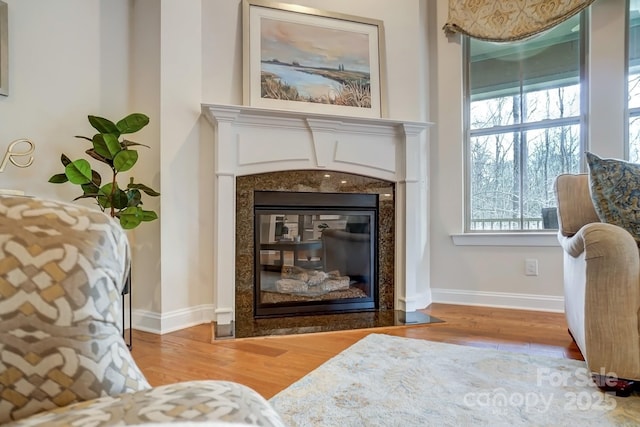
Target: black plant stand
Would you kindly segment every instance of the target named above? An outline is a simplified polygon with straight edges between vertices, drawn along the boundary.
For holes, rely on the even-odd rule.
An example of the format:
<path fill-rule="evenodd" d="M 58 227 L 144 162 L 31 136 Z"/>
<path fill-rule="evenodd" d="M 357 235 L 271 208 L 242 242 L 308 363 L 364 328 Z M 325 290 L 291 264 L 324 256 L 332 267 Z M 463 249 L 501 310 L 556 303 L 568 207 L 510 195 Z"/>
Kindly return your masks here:
<path fill-rule="evenodd" d="M 131 279 L 131 273 L 130 269 L 126 279 L 125 285 L 122 292 L 122 309 L 123 338 L 129 350 L 133 349 L 132 348 L 132 302 Z M 125 336 L 125 298 L 128 294 L 129 304 L 129 308 L 128 312 L 129 316 L 129 338 L 128 343 Z"/>

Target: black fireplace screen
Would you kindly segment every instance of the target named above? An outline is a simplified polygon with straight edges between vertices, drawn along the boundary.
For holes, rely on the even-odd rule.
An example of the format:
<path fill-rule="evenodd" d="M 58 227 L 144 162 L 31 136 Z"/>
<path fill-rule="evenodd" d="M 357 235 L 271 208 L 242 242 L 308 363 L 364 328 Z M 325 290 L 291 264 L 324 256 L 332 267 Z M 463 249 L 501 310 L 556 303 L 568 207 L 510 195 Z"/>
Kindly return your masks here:
<path fill-rule="evenodd" d="M 254 195 L 255 241 L 255 317 L 268 317 L 371 310 L 377 309 L 377 220 L 378 194 L 277 192 L 273 191 L 256 191 Z"/>

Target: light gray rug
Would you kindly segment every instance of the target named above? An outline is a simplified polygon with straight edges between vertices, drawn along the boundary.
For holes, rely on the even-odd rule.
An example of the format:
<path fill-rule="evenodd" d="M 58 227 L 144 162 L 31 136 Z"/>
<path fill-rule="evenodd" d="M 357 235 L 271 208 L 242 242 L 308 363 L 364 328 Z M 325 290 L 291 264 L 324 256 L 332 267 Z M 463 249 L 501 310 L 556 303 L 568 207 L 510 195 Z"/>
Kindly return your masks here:
<path fill-rule="evenodd" d="M 592 384 L 584 362 L 500 351 L 377 334 L 370 334 L 275 396 L 270 401 L 289 426 L 321 426 L 325 427 L 370 426 L 635 426 L 640 425 L 640 395 L 620 398 L 602 392 Z"/>

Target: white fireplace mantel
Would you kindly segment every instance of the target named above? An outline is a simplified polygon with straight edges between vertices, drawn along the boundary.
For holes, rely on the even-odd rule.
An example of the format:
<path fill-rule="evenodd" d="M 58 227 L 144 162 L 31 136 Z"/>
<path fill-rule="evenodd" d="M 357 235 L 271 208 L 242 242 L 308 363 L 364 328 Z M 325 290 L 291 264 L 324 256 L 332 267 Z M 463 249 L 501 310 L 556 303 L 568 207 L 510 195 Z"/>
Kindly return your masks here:
<path fill-rule="evenodd" d="M 218 326 L 231 325 L 235 317 L 235 177 L 260 173 L 293 170 L 330 170 L 359 174 L 395 182 L 396 186 L 395 300 L 395 309 L 405 311 L 414 311 L 427 306 L 431 301 L 428 265 L 428 171 L 427 128 L 432 124 L 423 122 L 324 115 L 232 105 L 202 104 L 202 111 L 214 128 L 214 165 L 216 181 L 213 187 L 214 199 L 214 287 L 216 322 Z"/>

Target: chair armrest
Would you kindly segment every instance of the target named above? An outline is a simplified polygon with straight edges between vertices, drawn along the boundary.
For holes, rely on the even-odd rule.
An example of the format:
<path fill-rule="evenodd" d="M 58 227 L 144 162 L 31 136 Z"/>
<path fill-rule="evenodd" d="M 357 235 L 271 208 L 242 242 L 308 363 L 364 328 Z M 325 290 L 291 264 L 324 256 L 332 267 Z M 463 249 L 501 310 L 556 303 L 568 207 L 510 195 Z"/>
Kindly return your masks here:
<path fill-rule="evenodd" d="M 613 263 L 619 256 L 628 257 L 630 262 L 636 262 L 640 263 L 638 247 L 635 241 L 629 232 L 618 226 L 612 224 L 599 222 L 595 222 L 583 225 L 574 236 L 567 236 L 558 231 L 558 239 L 564 251 L 573 257 L 578 257 L 585 251 L 587 259 L 602 257 L 613 257 Z"/>
<path fill-rule="evenodd" d="M 640 367 L 640 354 L 638 350 L 640 343 L 640 338 L 638 330 L 638 312 L 640 308 L 640 256 L 636 242 L 630 233 L 620 227 L 606 223 L 591 223 L 584 226 L 572 237 L 558 236 L 566 255 L 577 259 L 583 256 L 585 264 L 584 307 L 585 357 L 591 370 L 596 372 L 602 367 L 611 366 L 630 367 L 628 372 L 615 372 L 621 377 L 637 377 Z M 620 351 L 621 342 L 626 340 L 628 346 L 637 350 L 633 352 Z"/>

